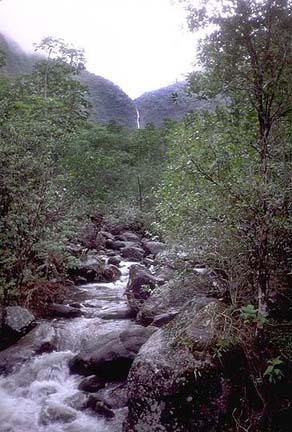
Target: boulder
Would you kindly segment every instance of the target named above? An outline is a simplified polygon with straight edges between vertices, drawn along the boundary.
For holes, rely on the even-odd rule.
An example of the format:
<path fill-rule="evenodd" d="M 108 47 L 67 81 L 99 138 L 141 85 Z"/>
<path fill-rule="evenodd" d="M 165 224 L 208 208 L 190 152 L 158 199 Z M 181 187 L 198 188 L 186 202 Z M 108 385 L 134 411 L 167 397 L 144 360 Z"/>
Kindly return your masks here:
<path fill-rule="evenodd" d="M 122 382 L 124 383 L 114 384 L 110 384 L 105 388 L 100 390 L 97 394 L 98 398 L 104 402 L 110 407 L 113 409 L 118 409 L 126 407 L 128 399 L 127 396 L 127 387 L 126 383 Z"/>
<path fill-rule="evenodd" d="M 77 283 L 91 283 L 99 280 L 99 279 L 102 274 L 104 268 L 104 264 L 101 260 L 94 256 L 88 256 L 83 259 L 79 259 L 79 263 L 75 267 L 68 270 L 70 277 Z"/>
<path fill-rule="evenodd" d="M 73 279 L 75 279 L 75 284 L 78 285 L 86 284 L 88 282 L 87 278 L 86 278 L 82 276 L 77 276 Z"/>
<path fill-rule="evenodd" d="M 100 282 L 114 282 L 118 280 L 121 276 L 122 274 L 120 270 L 114 265 L 110 264 L 110 265 L 105 266 L 102 273 L 103 280 Z"/>
<path fill-rule="evenodd" d="M 131 261 L 142 261 L 144 256 L 144 252 L 143 249 L 136 247 L 126 247 L 122 249 L 121 252 L 122 257 Z"/>
<path fill-rule="evenodd" d="M 35 324 L 35 317 L 26 309 L 20 306 L 9 306 L 5 308 L 4 325 L 5 331 L 9 332 L 17 336 L 21 336 L 27 333 Z"/>
<path fill-rule="evenodd" d="M 117 240 L 112 240 L 108 239 L 110 240 L 106 240 L 105 244 L 106 248 L 114 250 L 119 250 L 125 247 L 126 246 L 125 242 Z"/>
<path fill-rule="evenodd" d="M 9 306 L 5 308 L 0 306 L 0 350 L 8 347 L 14 343 L 27 333 L 36 325 L 35 318 L 28 310 L 20 306 Z"/>
<path fill-rule="evenodd" d="M 137 322 L 143 325 L 147 325 L 151 324 L 159 327 L 166 324 L 172 320 L 186 303 L 190 299 L 197 297 L 206 296 L 212 285 L 211 281 L 198 275 L 192 275 L 189 280 L 186 276 L 183 282 L 175 279 L 168 281 L 163 285 L 158 287 L 150 293 L 149 297 L 144 301 L 140 308 L 136 318 Z"/>
<path fill-rule="evenodd" d="M 115 320 L 128 319 L 135 318 L 135 315 L 132 310 L 128 305 L 125 305 L 125 307 L 118 306 L 117 308 L 112 308 L 109 310 L 104 311 L 100 313 L 99 312 L 99 317 L 105 320 Z"/>
<path fill-rule="evenodd" d="M 174 432 L 224 430 L 224 426 L 217 429 L 218 421 L 223 423 L 228 410 L 228 403 L 229 387 L 218 370 L 218 365 L 214 360 L 212 348 L 218 339 L 221 331 L 222 323 L 221 313 L 224 309 L 223 305 L 216 300 L 203 297 L 190 302 L 172 322 L 171 325 L 154 333 L 141 348 L 131 367 L 128 378 L 128 402 L 129 412 L 127 420 L 124 425 L 123 432 L 136 432 L 144 430 L 151 432 L 163 431 L 168 432 Z"/>
<path fill-rule="evenodd" d="M 106 383 L 104 380 L 99 378 L 94 375 L 93 375 L 83 379 L 80 383 L 78 387 L 78 390 L 91 393 L 94 393 L 105 387 L 105 383 Z"/>
<path fill-rule="evenodd" d="M 142 245 L 144 249 L 147 254 L 156 255 L 161 252 L 165 249 L 165 244 L 161 242 L 155 241 L 146 240 L 142 240 Z"/>
<path fill-rule="evenodd" d="M 121 259 L 119 256 L 113 256 L 108 259 L 108 264 L 110 264 L 114 265 L 118 267 L 120 265 Z"/>
<path fill-rule="evenodd" d="M 74 318 L 79 317 L 83 315 L 81 310 L 78 308 L 66 305 L 58 304 L 52 304 L 48 306 L 48 312 L 52 317 L 69 318 Z"/>
<path fill-rule="evenodd" d="M 86 407 L 87 408 L 89 408 L 98 414 L 106 418 L 111 418 L 116 417 L 114 413 L 108 405 L 104 402 L 100 400 L 97 396 L 91 395 L 90 395 L 87 402 Z"/>
<path fill-rule="evenodd" d="M 124 237 L 126 241 L 138 242 L 140 241 L 140 237 L 137 234 L 130 231 L 126 231 L 123 233 L 123 237 Z"/>
<path fill-rule="evenodd" d="M 36 354 L 40 354 L 44 352 L 50 352 L 56 349 L 56 334 L 54 329 L 51 324 L 43 323 L 34 328 L 20 339 L 16 344 L 7 348 L 0 352 L 0 373 L 6 374 L 12 372 L 17 367 L 31 358 Z"/>
<path fill-rule="evenodd" d="M 120 330 L 113 330 L 103 336 L 102 344 L 95 344 L 82 351 L 70 360 L 69 365 L 71 373 L 76 373 L 84 375 L 95 375 L 100 379 L 108 381 L 122 380 L 126 378 L 132 362 L 140 348 L 153 333 L 156 329 L 152 327 L 145 328 L 131 323 Z"/>
<path fill-rule="evenodd" d="M 150 296 L 151 291 L 156 287 L 164 283 L 163 279 L 155 277 L 147 268 L 139 264 L 130 266 L 129 279 L 126 289 L 126 293 L 128 300 L 130 306 L 134 312 L 138 312 L 146 299 Z"/>
<path fill-rule="evenodd" d="M 85 261 L 79 261 L 79 266 L 74 268 L 75 269 L 70 269 L 69 274 L 74 280 L 76 284 L 85 283 L 91 283 L 95 282 L 99 283 L 104 282 L 113 282 L 119 279 L 121 275 L 120 270 L 116 266 L 110 265 L 105 265 L 103 261 L 94 256 L 88 256 Z"/>

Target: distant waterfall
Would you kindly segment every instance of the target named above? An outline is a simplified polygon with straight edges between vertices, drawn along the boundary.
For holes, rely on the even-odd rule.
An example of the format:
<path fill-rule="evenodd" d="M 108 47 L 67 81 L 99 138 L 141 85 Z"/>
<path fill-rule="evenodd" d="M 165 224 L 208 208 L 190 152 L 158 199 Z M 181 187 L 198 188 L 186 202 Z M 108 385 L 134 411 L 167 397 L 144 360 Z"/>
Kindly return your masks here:
<path fill-rule="evenodd" d="M 137 125 L 137 129 L 140 129 L 140 113 L 137 107 L 136 107 L 137 121 L 136 119 Z"/>

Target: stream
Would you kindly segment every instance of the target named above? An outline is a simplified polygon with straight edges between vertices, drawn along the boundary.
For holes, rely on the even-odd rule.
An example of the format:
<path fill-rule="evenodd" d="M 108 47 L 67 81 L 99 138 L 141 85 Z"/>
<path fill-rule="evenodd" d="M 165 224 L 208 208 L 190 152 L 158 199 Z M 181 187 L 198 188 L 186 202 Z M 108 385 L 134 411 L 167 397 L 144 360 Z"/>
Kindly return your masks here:
<path fill-rule="evenodd" d="M 78 318 L 46 320 L 42 321 L 38 324 L 38 331 L 43 335 L 49 334 L 54 340 L 56 348 L 53 352 L 47 352 L 33 356 L 26 362 L 16 366 L 12 372 L 6 376 L 0 376 L 0 432 L 120 432 L 127 412 L 127 408 L 119 408 L 114 410 L 115 415 L 113 419 L 107 419 L 89 409 L 78 409 L 78 399 L 82 393 L 77 389 L 84 377 L 70 374 L 68 362 L 83 348 L 95 344 L 102 344 L 104 337 L 108 334 L 122 329 L 126 329 L 132 324 L 130 319 L 125 319 L 129 308 L 124 292 L 129 276 L 129 269 L 133 262 L 121 261 L 120 268 L 122 275 L 116 283 L 93 283 L 74 287 L 71 292 L 66 304 L 77 302 L 81 305 L 82 316 Z M 14 346 L 14 350 L 20 351 L 29 349 L 22 339 Z M 114 384 L 107 384 L 104 393 L 111 390 Z"/>

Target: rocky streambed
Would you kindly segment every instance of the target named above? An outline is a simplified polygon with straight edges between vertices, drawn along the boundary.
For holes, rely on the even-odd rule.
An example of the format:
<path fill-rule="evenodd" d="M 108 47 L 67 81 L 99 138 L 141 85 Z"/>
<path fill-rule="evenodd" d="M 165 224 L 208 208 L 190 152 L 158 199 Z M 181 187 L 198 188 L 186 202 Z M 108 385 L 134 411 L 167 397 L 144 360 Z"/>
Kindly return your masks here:
<path fill-rule="evenodd" d="M 233 375 L 225 373 L 214 359 L 213 347 L 221 334 L 224 307 L 222 303 L 209 296 L 199 271 L 197 283 L 184 283 L 178 288 L 171 280 L 171 276 L 162 272 L 158 275 L 153 272 L 153 258 L 165 248 L 161 243 L 144 239 L 132 232 L 112 233 L 99 230 L 85 257 L 79 244 L 70 245 L 71 253 L 78 257 L 79 263 L 71 275 L 74 282 L 63 305 L 53 304 L 49 308 L 52 319 L 39 320 L 36 324 L 26 311 L 22 317 L 20 309 L 3 311 L 2 322 L 13 331 L 22 331 L 22 325 L 25 333 L 16 343 L 0 352 L 0 432 L 164 432 L 220 431 L 237 401 L 231 402 Z"/>
<path fill-rule="evenodd" d="M 157 329 L 153 326 L 145 327 L 136 323 L 134 319 L 135 313 L 129 304 L 126 292 L 130 269 L 140 267 L 140 272 L 145 273 L 140 282 L 147 283 L 146 272 L 153 286 L 155 278 L 148 269 L 136 263 L 151 252 L 145 252 L 146 243 L 142 248 L 139 237 L 132 233 L 117 238 L 106 232 L 103 239 L 108 243 L 98 254 L 92 251 L 80 260 L 81 264 L 73 276 L 79 284 L 72 287 L 64 304 L 60 305 L 54 304 L 49 307 L 52 318 L 35 322 L 34 317 L 24 309 L 19 307 L 10 307 L 1 313 L 5 315 L 4 328 L 9 337 L 18 336 L 18 342 L 0 352 L 0 432 L 75 432 L 120 431 L 127 414 L 127 398 L 126 379 L 132 363 L 140 348 Z M 21 332 L 26 334 L 19 339 Z"/>

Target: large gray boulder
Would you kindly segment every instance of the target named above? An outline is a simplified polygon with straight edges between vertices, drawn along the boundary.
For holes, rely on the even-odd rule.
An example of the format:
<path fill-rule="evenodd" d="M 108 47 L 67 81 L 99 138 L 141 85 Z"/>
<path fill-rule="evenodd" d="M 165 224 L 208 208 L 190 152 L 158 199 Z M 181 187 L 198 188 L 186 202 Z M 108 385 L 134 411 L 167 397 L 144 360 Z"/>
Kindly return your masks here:
<path fill-rule="evenodd" d="M 69 318 L 74 318 L 82 316 L 82 311 L 78 308 L 66 305 L 58 304 L 52 304 L 48 306 L 48 312 L 52 317 Z"/>
<path fill-rule="evenodd" d="M 26 334 L 35 324 L 35 317 L 26 309 L 20 306 L 9 306 L 5 308 L 4 327 L 10 332 L 19 336 Z"/>
<path fill-rule="evenodd" d="M 129 372 L 128 381 L 129 414 L 123 432 L 138 432 L 142 431 L 153 432 L 184 432 L 220 430 L 226 429 L 215 429 L 216 424 L 224 418 L 226 411 L 227 386 L 223 382 L 212 354 L 212 347 L 215 343 L 220 332 L 220 317 L 224 308 L 218 301 L 202 297 L 198 300 L 190 302 L 172 322 L 169 326 L 154 333 L 142 347 Z"/>
<path fill-rule="evenodd" d="M 138 312 L 145 301 L 150 295 L 153 289 L 160 285 L 164 283 L 163 279 L 155 277 L 147 268 L 139 264 L 130 267 L 129 280 L 126 289 L 126 293 L 128 300 L 130 306 L 135 313 Z"/>
<path fill-rule="evenodd" d="M 55 330 L 50 323 L 43 323 L 33 328 L 29 333 L 25 335 L 13 345 L 5 349 L 0 352 L 0 373 L 10 373 L 23 363 L 32 358 L 32 356 L 46 352 L 50 352 L 56 349 L 57 339 Z"/>
<path fill-rule="evenodd" d="M 156 241 L 146 240 L 145 239 L 142 241 L 142 245 L 144 249 L 147 254 L 156 255 L 164 250 L 166 246 L 165 245 L 164 243 Z"/>
<path fill-rule="evenodd" d="M 100 379 L 107 381 L 121 380 L 126 378 L 131 365 L 140 348 L 154 332 L 156 329 L 152 327 L 147 328 L 130 323 L 127 327 L 123 327 L 119 330 L 113 330 L 103 335 L 101 343 L 97 343 L 88 347 L 75 356 L 70 360 L 69 365 L 71 373 L 76 373 L 84 375 L 95 375 Z"/>
<path fill-rule="evenodd" d="M 206 277 L 202 277 L 201 275 L 192 275 L 190 277 L 185 276 L 183 280 L 174 276 L 173 279 L 166 281 L 166 283 L 154 289 L 146 300 L 142 303 L 136 318 L 137 322 L 143 325 L 147 325 L 151 324 L 159 327 L 166 324 L 174 318 L 190 299 L 198 298 L 203 296 L 206 297 L 213 288 L 212 281 Z M 165 273 L 163 277 L 167 277 Z"/>
<path fill-rule="evenodd" d="M 121 275 L 120 270 L 116 266 L 110 265 L 106 265 L 103 260 L 94 256 L 89 256 L 82 260 L 80 259 L 77 266 L 69 270 L 70 277 L 74 280 L 77 284 L 81 282 L 84 283 L 88 282 L 89 283 L 98 282 L 96 283 L 109 282 L 113 282 L 119 279 Z"/>
<path fill-rule="evenodd" d="M 144 251 L 142 248 L 136 247 L 126 247 L 122 249 L 121 252 L 122 257 L 131 261 L 142 261 L 144 256 Z"/>
<path fill-rule="evenodd" d="M 20 306 L 10 306 L 6 307 L 0 307 L 0 350 L 6 348 L 14 343 L 27 333 L 36 325 L 35 318 L 28 310 Z"/>

